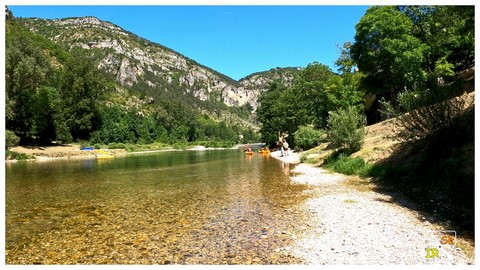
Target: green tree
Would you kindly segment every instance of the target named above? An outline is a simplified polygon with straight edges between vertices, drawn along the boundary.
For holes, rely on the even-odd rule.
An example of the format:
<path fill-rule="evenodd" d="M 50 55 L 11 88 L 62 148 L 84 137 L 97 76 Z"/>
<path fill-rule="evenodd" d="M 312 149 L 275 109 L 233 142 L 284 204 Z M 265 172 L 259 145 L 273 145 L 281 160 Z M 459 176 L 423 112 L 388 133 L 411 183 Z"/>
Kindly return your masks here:
<path fill-rule="evenodd" d="M 429 52 L 426 56 L 427 60 L 425 68 L 428 72 L 432 72 L 436 68 L 438 60 L 451 65 L 451 70 L 458 72 L 463 70 L 474 64 L 474 6 L 400 6 L 399 10 L 408 16 L 414 25 L 413 34 L 429 47 Z M 436 76 L 444 76 L 437 73 Z"/>
<path fill-rule="evenodd" d="M 301 71 L 295 79 L 294 84 L 292 87 L 291 102 L 295 104 L 298 109 L 298 112 L 294 113 L 295 119 L 291 123 L 296 127 L 295 131 L 299 126 L 313 124 L 316 128 L 321 128 L 325 126 L 329 108 L 331 107 L 329 100 L 329 94 L 336 91 L 339 81 L 332 78 L 336 76 L 329 67 L 319 63 L 314 62 Z"/>
<path fill-rule="evenodd" d="M 74 139 L 89 139 L 90 133 L 100 128 L 101 124 L 101 119 L 100 104 L 103 99 L 104 95 L 107 91 L 107 85 L 101 74 L 98 71 L 91 60 L 81 55 L 77 55 L 67 61 L 61 75 L 59 88 L 63 103 L 64 114 L 66 123 Z"/>
<path fill-rule="evenodd" d="M 34 140 L 36 136 L 35 125 L 36 116 L 38 112 L 36 106 L 37 91 L 42 87 L 49 85 L 52 74 L 52 67 L 42 51 L 33 45 L 32 37 L 23 31 L 8 31 L 7 35 L 6 50 L 5 76 L 6 82 L 6 128 L 14 132 L 20 137 L 22 142 L 30 142 Z"/>
<path fill-rule="evenodd" d="M 32 104 L 33 108 L 32 109 L 36 112 L 33 117 L 34 123 L 32 130 L 37 142 L 41 144 L 46 144 L 56 139 L 58 131 L 61 138 L 62 129 L 61 124 L 63 121 L 60 109 L 61 103 L 60 97 L 57 89 L 50 87 L 40 87 L 36 93 Z"/>
<path fill-rule="evenodd" d="M 19 145 L 20 139 L 19 137 L 15 135 L 15 133 L 9 130 L 6 130 L 5 133 L 5 146 L 7 150 L 9 148 L 15 146 Z"/>
<path fill-rule="evenodd" d="M 321 141 L 321 136 L 323 135 L 322 131 L 314 129 L 313 127 L 309 126 L 300 126 L 298 130 L 292 135 L 294 135 L 295 145 L 300 148 L 303 149 L 309 149 L 314 147 L 318 145 Z"/>
<path fill-rule="evenodd" d="M 342 68 L 345 72 L 340 76 L 332 72 L 329 67 L 315 62 L 309 65 L 299 73 L 291 89 L 291 97 L 292 103 L 296 103 L 295 107 L 300 111 L 291 113 L 297 117 L 290 124 L 296 128 L 290 131 L 293 133 L 299 126 L 313 124 L 315 128 L 320 129 L 326 128 L 329 111 L 345 108 L 349 106 L 355 106 L 362 102 L 363 94 L 358 87 L 359 75 L 351 73 L 348 66 Z"/>
<path fill-rule="evenodd" d="M 352 153 L 357 151 L 361 148 L 365 134 L 365 119 L 363 114 L 359 113 L 357 108 L 351 106 L 344 109 L 340 109 L 336 111 L 330 112 L 330 115 L 328 119 L 328 127 L 326 133 L 326 139 L 329 143 L 329 147 L 336 149 L 340 149 Z"/>
<path fill-rule="evenodd" d="M 390 6 L 376 6 L 369 8 L 356 26 L 356 30 L 355 41 L 351 48 L 351 54 L 352 58 L 357 64 L 360 70 L 365 76 L 362 80 L 362 85 L 372 93 L 382 95 L 388 100 L 395 100 L 397 93 L 405 89 L 410 89 L 415 90 L 420 89 L 424 86 L 426 79 L 426 73 L 422 68 L 425 62 L 425 56 L 430 48 L 419 39 L 413 35 L 413 31 L 414 25 L 407 15 L 399 11 L 396 7 Z"/>
<path fill-rule="evenodd" d="M 135 142 L 136 140 L 135 135 L 132 130 L 135 128 L 130 124 L 135 121 L 129 121 L 129 116 L 120 105 L 115 105 L 111 107 L 104 107 L 102 114 L 102 127 L 98 132 L 98 136 L 100 141 L 96 141 L 93 143 L 100 143 L 98 142 L 109 143 L 118 143 Z"/>
<path fill-rule="evenodd" d="M 277 131 L 285 131 L 286 123 L 285 119 L 286 119 L 285 109 L 286 105 L 285 98 L 286 87 L 279 81 L 274 81 L 269 84 L 268 90 L 261 95 L 258 100 L 259 104 L 257 111 L 257 120 L 263 124 L 260 131 L 262 135 L 262 140 L 269 143 L 275 143 L 271 141 L 272 136 L 275 139 Z"/>
<path fill-rule="evenodd" d="M 335 65 L 340 73 L 341 74 L 347 74 L 352 73 L 352 69 L 354 68 L 355 64 L 354 60 L 351 57 L 350 52 L 352 44 L 351 42 L 346 42 L 340 47 L 337 43 L 337 47 L 340 51 L 340 55 L 338 59 L 336 60 Z"/>

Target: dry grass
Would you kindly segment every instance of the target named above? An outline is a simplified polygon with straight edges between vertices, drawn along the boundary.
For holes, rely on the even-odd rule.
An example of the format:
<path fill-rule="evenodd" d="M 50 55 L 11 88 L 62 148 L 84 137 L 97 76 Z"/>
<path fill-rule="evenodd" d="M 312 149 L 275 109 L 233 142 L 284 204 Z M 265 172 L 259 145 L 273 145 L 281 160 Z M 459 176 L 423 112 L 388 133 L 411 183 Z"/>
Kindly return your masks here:
<path fill-rule="evenodd" d="M 363 146 L 359 151 L 352 154 L 352 157 L 360 157 L 369 163 L 376 163 L 386 159 L 393 153 L 395 148 L 400 142 L 400 141 L 394 138 L 395 130 L 395 123 L 396 119 L 390 119 L 370 126 L 365 127 L 366 133 Z M 309 160 L 309 162 L 318 165 L 322 165 L 324 161 L 333 151 L 327 147 L 329 143 L 323 143 L 323 144 L 304 152 L 305 160 Z"/>

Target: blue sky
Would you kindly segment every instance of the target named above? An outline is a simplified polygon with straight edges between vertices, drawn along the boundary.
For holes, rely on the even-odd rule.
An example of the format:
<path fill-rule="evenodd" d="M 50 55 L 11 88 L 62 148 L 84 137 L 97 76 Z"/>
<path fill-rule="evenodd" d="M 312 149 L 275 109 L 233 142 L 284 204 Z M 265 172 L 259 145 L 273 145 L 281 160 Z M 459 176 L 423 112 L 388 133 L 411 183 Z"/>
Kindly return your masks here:
<path fill-rule="evenodd" d="M 93 16 L 113 23 L 140 36 L 170 48 L 200 63 L 237 80 L 252 73 L 278 67 L 303 67 L 315 61 L 330 66 L 335 72 L 334 61 L 340 56 L 337 46 L 347 41 L 353 41 L 355 33 L 355 26 L 368 8 L 367 6 L 213 6 L 57 6 L 22 6 L 8 5 L 15 17 L 63 18 L 68 17 Z"/>

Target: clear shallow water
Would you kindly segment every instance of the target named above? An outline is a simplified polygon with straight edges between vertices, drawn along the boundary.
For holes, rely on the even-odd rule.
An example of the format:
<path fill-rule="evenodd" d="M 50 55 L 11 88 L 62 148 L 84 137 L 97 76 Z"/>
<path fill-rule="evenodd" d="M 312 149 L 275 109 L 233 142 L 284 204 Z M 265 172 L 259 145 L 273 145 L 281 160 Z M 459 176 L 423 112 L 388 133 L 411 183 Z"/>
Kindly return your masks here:
<path fill-rule="evenodd" d="M 304 227 L 303 212 L 296 208 L 307 198 L 304 186 L 291 184 L 288 169 L 280 161 L 256 154 L 251 158 L 236 150 L 150 153 L 102 160 L 72 160 L 41 162 L 22 162 L 6 165 L 6 263 L 11 264 L 255 264 L 288 264 L 301 262 L 288 253 L 292 240 Z"/>

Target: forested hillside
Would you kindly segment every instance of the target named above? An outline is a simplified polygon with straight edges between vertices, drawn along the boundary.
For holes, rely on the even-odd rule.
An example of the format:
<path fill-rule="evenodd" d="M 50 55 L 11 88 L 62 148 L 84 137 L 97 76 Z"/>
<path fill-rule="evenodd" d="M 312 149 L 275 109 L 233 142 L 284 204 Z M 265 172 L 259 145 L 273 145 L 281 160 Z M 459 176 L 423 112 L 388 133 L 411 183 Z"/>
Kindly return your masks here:
<path fill-rule="evenodd" d="M 210 141 L 223 142 L 228 144 L 258 141 L 257 128 L 251 116 L 252 107 L 247 100 L 238 100 L 241 93 L 233 87 L 239 83 L 157 44 L 152 43 L 109 23 L 93 18 L 82 18 L 51 21 L 38 19 L 19 19 L 9 16 L 6 23 L 6 110 L 7 144 L 15 144 L 19 140 L 21 144 L 47 144 L 53 141 L 61 142 L 86 141 L 105 144 L 118 142 L 141 143 L 161 142 L 165 143 Z"/>

